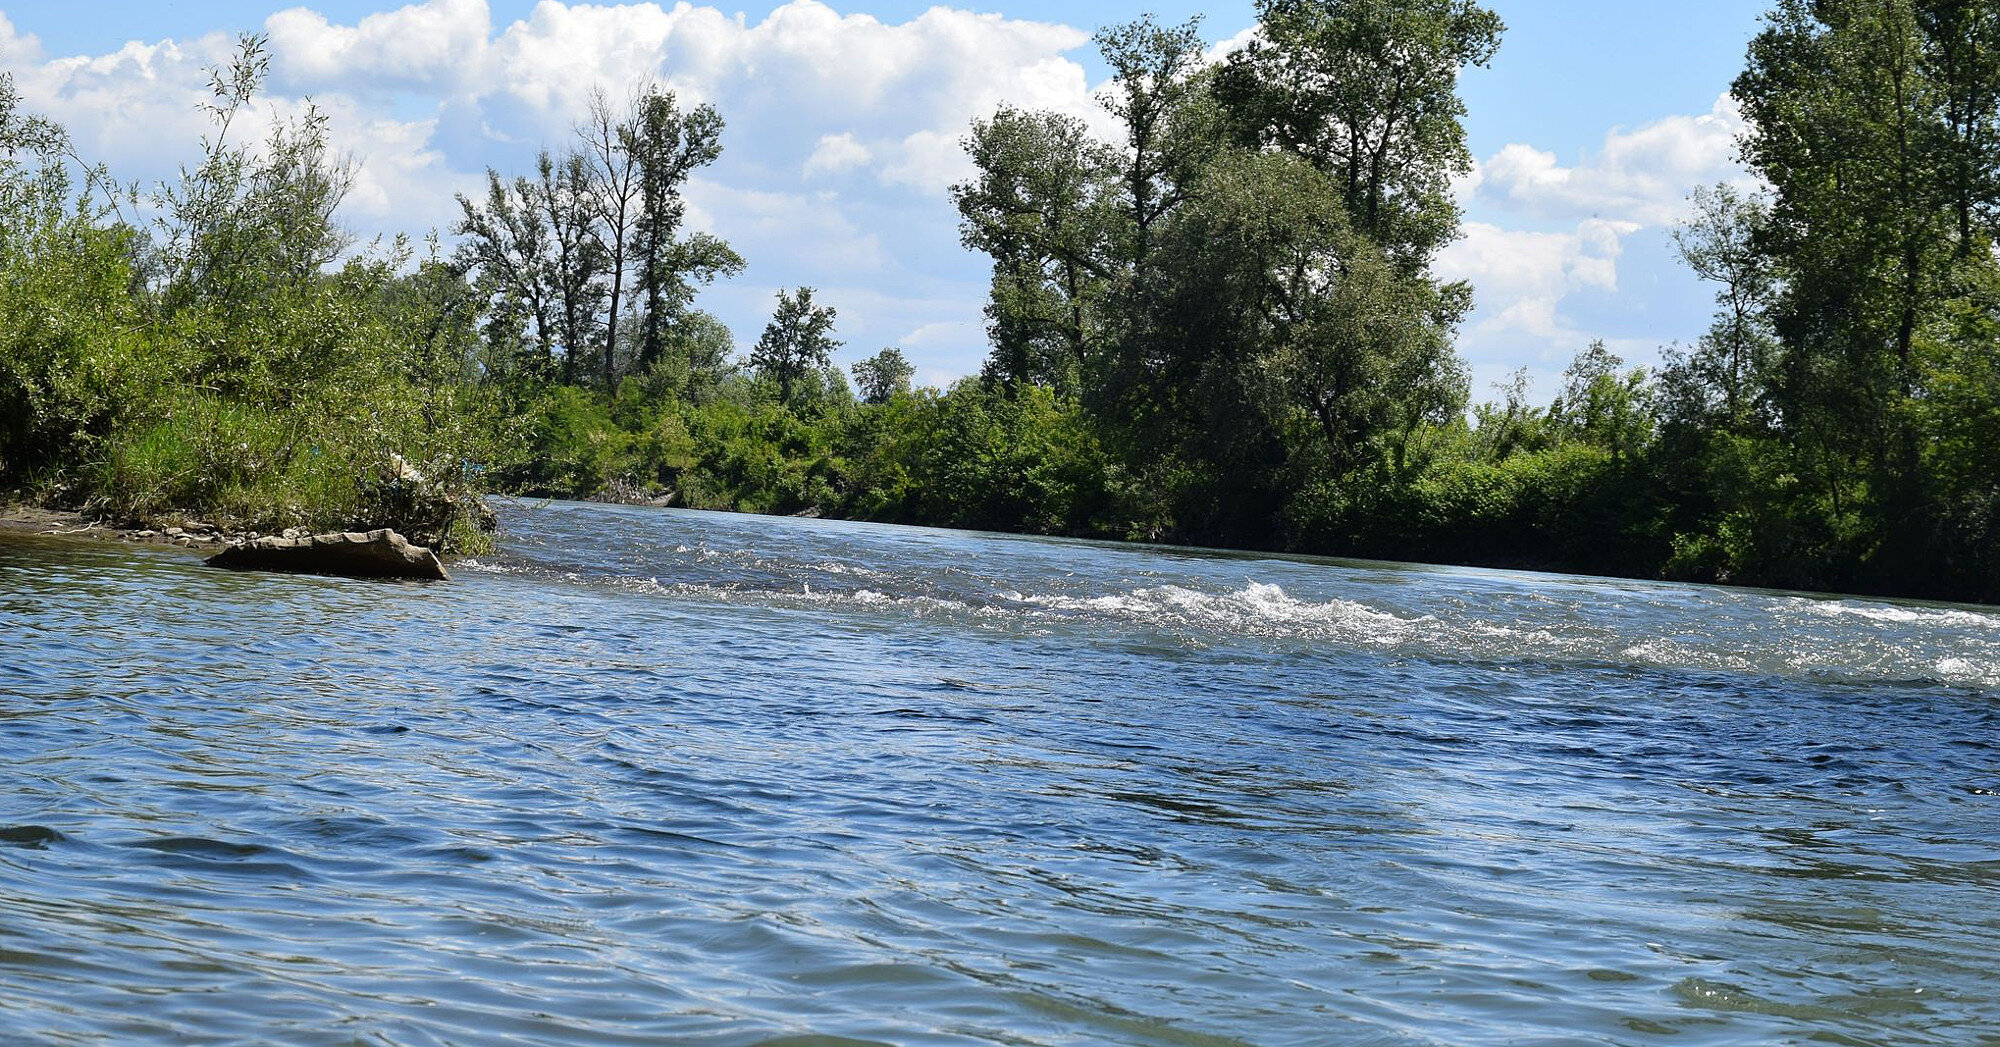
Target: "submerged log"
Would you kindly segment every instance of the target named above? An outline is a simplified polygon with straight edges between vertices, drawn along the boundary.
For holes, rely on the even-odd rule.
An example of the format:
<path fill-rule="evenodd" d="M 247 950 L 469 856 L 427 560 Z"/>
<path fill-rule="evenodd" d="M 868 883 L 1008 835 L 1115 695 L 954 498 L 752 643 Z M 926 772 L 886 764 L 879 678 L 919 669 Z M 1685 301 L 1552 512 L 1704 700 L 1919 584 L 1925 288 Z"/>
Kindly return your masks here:
<path fill-rule="evenodd" d="M 330 533 L 297 538 L 263 537 L 228 548 L 205 561 L 208 565 L 227 569 L 277 571 L 368 578 L 450 580 L 441 562 L 430 548 L 413 545 L 393 530 L 385 528 L 366 532 Z"/>

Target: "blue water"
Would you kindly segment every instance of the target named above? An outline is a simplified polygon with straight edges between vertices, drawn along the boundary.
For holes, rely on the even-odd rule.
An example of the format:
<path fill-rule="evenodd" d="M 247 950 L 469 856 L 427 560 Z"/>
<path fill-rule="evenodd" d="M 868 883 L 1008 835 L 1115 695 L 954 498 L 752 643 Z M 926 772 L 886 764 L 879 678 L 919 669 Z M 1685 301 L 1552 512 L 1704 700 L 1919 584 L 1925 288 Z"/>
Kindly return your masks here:
<path fill-rule="evenodd" d="M 510 538 L 442 587 L 214 572 L 179 550 L 0 538 L 0 1043 L 569 1044 L 2000 1044 L 2000 611 L 1487 571 L 1259 557 L 863 525 L 556 503 L 504 506 Z"/>

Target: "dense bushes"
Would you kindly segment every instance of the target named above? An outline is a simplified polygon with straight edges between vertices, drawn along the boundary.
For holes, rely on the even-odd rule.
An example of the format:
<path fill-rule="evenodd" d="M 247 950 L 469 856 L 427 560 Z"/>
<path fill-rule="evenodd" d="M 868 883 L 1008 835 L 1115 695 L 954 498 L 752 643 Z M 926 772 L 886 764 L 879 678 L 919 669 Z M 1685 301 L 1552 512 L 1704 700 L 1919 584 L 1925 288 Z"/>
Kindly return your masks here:
<path fill-rule="evenodd" d="M 959 527 L 1124 536 L 1130 531 L 1129 508 L 1121 503 L 1116 471 L 1080 408 L 1044 389 L 1027 388 L 1012 397 L 971 379 L 944 391 L 898 392 L 875 404 L 827 394 L 786 407 L 774 383 L 737 374 L 722 382 L 717 396 L 703 403 L 643 400 L 643 379 L 628 379 L 615 399 L 561 384 L 539 389 L 523 403 L 510 428 L 522 437 L 512 463 L 495 471 L 500 485 L 519 493 L 561 497 L 670 496 L 675 504 L 745 512 L 814 514 Z"/>
<path fill-rule="evenodd" d="M 254 529 L 396 527 L 417 540 L 464 548 L 481 542 L 470 463 L 492 458 L 496 417 L 489 392 L 467 382 L 465 322 L 448 323 L 455 279 L 441 281 L 434 257 L 414 266 L 406 248 L 352 254 L 331 218 L 344 174 L 327 156 L 317 115 L 279 129 L 262 151 L 237 148 L 226 136 L 230 116 L 246 102 L 262 67 L 252 40 L 229 77 L 218 80 L 218 130 L 201 165 L 149 200 L 163 216 L 145 232 L 122 220 L 141 201 L 116 195 L 104 173 L 77 166 L 59 129 L 20 113 L 9 81 L 0 77 L 0 484 L 50 502 L 137 523 L 197 514 L 220 525 Z"/>

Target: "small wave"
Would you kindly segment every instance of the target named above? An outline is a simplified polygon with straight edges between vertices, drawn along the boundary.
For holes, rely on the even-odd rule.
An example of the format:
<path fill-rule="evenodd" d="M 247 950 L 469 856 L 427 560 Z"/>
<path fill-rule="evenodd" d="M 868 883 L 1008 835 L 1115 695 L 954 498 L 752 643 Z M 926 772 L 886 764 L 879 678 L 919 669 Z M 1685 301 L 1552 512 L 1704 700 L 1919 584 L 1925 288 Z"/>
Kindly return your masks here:
<path fill-rule="evenodd" d="M 0 826 L 0 845 L 12 846 L 26 849 L 39 850 L 46 849 L 52 845 L 66 841 L 67 837 L 59 831 L 48 827 L 37 825 L 22 825 L 20 826 Z"/>
<path fill-rule="evenodd" d="M 1726 671 L 1753 671 L 1756 667 L 1751 659 L 1727 651 L 1702 649 L 1683 643 L 1663 638 L 1654 638 L 1627 647 L 1620 653 L 1624 658 L 1636 663 L 1657 668 Z"/>
<path fill-rule="evenodd" d="M 456 570 L 487 574 L 504 575 L 526 573 L 527 568 L 519 565 L 502 563 L 474 558 L 467 558 L 458 561 L 450 566 Z"/>
<path fill-rule="evenodd" d="M 1948 608 L 1925 608 L 1849 601 L 1789 597 L 1780 601 L 1780 607 L 1820 617 L 1835 618 L 1856 618 L 1888 624 L 1957 627 L 1966 628 L 2000 628 L 2000 615 Z"/>
<path fill-rule="evenodd" d="M 1984 663 L 1964 657 L 1946 657 L 1937 663 L 1936 670 L 1945 683 L 1955 685 L 1967 685 L 1985 688 L 2000 686 L 2000 663 Z"/>
<path fill-rule="evenodd" d="M 2000 687 L 2000 649 L 1991 642 L 2000 617 L 1967 610 L 1792 597 L 1781 598 L 1761 622 L 1660 620 L 1656 634 L 1594 618 L 1570 600 L 1503 617 L 1501 605 L 1479 609 L 1453 599 L 1433 608 L 1393 609 L 1349 598 L 1298 598 L 1276 584 L 1248 579 L 1237 589 L 1206 589 L 1184 584 L 1163 584 L 1108 591 L 1032 592 L 989 588 L 980 579 L 954 571 L 896 572 L 833 559 L 773 559 L 738 550 L 698 550 L 701 559 L 728 562 L 751 570 L 676 579 L 675 574 L 599 575 L 588 580 L 630 591 L 687 599 L 953 621 L 976 627 L 1044 634 L 1059 630 L 1143 630 L 1195 648 L 1239 638 L 1326 644 L 1333 647 L 1428 659 L 1526 661 L 1629 666 L 1656 670 L 1765 674 L 1831 681 L 1923 681 L 1951 686 Z M 1833 625 L 1869 632 L 1867 623 L 1940 633 L 1936 641 L 1884 643 L 1832 642 L 1816 634 Z M 543 574 L 555 579 L 582 580 L 576 572 L 501 560 L 468 559 L 461 564 L 468 571 L 495 574 Z"/>
<path fill-rule="evenodd" d="M 1242 634 L 1310 638 L 1333 637 L 1376 646 L 1391 646 L 1411 639 L 1438 621 L 1430 616 L 1407 618 L 1349 600 L 1307 601 L 1294 598 L 1275 585 L 1251 581 L 1244 589 L 1220 593 L 1209 593 L 1173 585 L 1137 589 L 1128 593 L 1085 597 L 1007 593 L 1003 596 L 1026 606 L 1060 612 L 1098 614 L 1154 626 L 1185 627 Z"/>

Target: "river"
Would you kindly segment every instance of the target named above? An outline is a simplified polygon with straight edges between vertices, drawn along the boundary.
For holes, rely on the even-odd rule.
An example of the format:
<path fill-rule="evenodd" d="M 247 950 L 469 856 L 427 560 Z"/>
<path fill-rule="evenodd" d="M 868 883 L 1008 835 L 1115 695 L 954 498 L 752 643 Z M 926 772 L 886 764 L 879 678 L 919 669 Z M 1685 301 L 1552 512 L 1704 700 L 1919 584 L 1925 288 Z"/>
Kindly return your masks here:
<path fill-rule="evenodd" d="M 0 539 L 0 1042 L 29 1043 L 928 1045 L 1014 1044 L 2000 1044 L 2000 610 L 1455 568 L 1260 556 L 856 524 L 557 503 L 506 505 L 503 547 L 434 586 L 215 572 L 177 549 Z"/>

